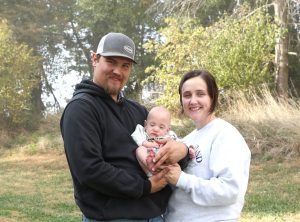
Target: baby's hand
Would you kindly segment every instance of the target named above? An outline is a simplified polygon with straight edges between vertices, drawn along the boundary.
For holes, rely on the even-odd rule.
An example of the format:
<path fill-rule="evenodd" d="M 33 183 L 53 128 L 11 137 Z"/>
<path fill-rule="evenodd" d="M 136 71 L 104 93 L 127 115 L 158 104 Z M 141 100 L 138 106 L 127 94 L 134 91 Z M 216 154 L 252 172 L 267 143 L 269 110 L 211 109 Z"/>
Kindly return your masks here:
<path fill-rule="evenodd" d="M 145 140 L 142 144 L 142 146 L 147 147 L 145 148 L 159 147 L 159 144 L 157 142 L 153 141 L 149 141 Z"/>
<path fill-rule="evenodd" d="M 196 156 L 195 151 L 191 146 L 188 150 L 189 154 L 189 158 L 192 159 L 194 159 Z"/>
<path fill-rule="evenodd" d="M 163 145 L 172 138 L 168 137 L 170 136 L 165 136 L 167 137 L 158 137 L 154 138 L 154 141 L 160 145 Z"/>
<path fill-rule="evenodd" d="M 148 151 L 147 149 L 148 155 L 146 159 L 146 162 L 148 170 L 153 174 L 157 173 L 156 172 L 152 170 L 152 169 L 154 165 L 153 158 L 155 157 L 155 153 L 152 148 L 149 148 Z"/>

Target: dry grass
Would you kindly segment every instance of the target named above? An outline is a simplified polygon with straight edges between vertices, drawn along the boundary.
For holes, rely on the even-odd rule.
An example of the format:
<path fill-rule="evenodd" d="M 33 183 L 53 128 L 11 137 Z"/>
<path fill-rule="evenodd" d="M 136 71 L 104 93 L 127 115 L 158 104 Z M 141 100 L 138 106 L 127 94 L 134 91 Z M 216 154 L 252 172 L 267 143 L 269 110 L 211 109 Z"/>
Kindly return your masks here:
<path fill-rule="evenodd" d="M 264 159 L 271 159 L 276 158 L 287 159 L 300 156 L 300 102 L 294 99 L 282 100 L 277 100 L 266 86 L 258 90 L 248 90 L 247 93 L 240 91 L 221 93 L 221 103 L 219 116 L 235 125 L 240 131 L 246 140 L 251 150 L 253 157 L 261 157 Z M 4 153 L 14 153 L 19 152 L 29 154 L 43 153 L 50 149 L 58 152 L 62 152 L 62 140 L 60 135 L 59 124 L 61 113 L 54 115 L 50 115 L 41 121 L 41 125 L 38 131 L 32 133 L 24 131 L 14 133 L 15 136 L 11 137 L 7 132 L 0 132 L 0 157 Z M 182 117 L 177 118 L 174 116 L 172 129 L 181 137 L 186 135 L 193 130 L 194 126 L 190 121 L 183 121 Z"/>
<path fill-rule="evenodd" d="M 295 213 L 297 214 L 287 214 L 283 216 L 275 216 L 277 215 L 271 216 L 273 215 L 265 216 L 260 216 L 256 217 L 252 215 L 243 214 L 239 222 L 299 222 L 300 220 L 300 213 Z"/>
<path fill-rule="evenodd" d="M 251 93 L 235 92 L 230 94 L 230 98 L 228 95 L 223 95 L 221 107 L 222 105 L 228 108 L 221 113 L 223 118 L 234 124 L 241 132 L 245 138 L 251 149 L 253 156 L 261 155 L 267 158 L 292 158 L 300 155 L 300 105 L 299 101 L 292 99 L 278 100 L 273 96 L 268 88 L 262 86 L 261 90 Z"/>
<path fill-rule="evenodd" d="M 25 154 L 30 155 L 37 154 L 48 153 L 48 151 L 62 153 L 63 151 L 63 142 L 60 133 L 59 124 L 61 113 L 53 115 L 49 115 L 41 120 L 41 124 L 39 127 L 39 129 L 33 132 L 22 129 L 16 130 L 12 132 L 1 131 L 0 142 L 0 156 L 7 155 L 14 155 L 12 154 L 21 155 Z"/>

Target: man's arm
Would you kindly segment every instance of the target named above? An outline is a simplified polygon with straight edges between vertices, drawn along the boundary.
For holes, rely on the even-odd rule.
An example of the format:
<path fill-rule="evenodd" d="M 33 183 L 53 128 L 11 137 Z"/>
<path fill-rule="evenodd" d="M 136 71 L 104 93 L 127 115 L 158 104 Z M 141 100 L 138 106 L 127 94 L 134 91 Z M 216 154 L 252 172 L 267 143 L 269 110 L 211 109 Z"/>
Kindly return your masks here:
<path fill-rule="evenodd" d="M 101 142 L 101 130 L 99 126 L 97 118 L 97 113 L 89 103 L 85 101 L 79 101 L 77 100 L 68 105 L 63 118 L 62 131 L 66 153 L 70 169 L 73 177 L 77 182 L 106 195 L 118 197 L 138 198 L 144 195 L 148 195 L 151 190 L 151 182 L 147 179 L 142 177 L 137 173 L 133 172 L 129 172 L 125 169 L 116 167 L 112 164 L 106 161 L 106 160 L 102 153 L 103 149 Z"/>

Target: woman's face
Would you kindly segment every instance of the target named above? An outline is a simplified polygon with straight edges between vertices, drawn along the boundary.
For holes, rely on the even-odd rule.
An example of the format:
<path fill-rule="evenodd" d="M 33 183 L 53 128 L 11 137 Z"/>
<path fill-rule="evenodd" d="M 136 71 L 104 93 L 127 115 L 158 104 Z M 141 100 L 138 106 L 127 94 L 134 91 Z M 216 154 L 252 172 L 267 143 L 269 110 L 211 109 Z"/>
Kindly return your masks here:
<path fill-rule="evenodd" d="M 185 115 L 193 120 L 198 128 L 200 128 L 206 124 L 210 119 L 210 114 L 211 116 L 210 110 L 212 101 L 207 91 L 207 85 L 206 83 L 201 77 L 197 76 L 198 77 L 196 77 L 186 80 L 182 86 L 182 102 L 183 110 Z"/>

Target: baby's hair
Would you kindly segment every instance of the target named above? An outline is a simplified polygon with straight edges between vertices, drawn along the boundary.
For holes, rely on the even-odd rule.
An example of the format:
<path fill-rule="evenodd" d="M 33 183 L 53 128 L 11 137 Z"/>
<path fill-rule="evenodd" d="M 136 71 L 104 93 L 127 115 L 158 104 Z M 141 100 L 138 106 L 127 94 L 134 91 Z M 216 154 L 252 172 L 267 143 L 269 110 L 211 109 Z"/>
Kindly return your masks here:
<path fill-rule="evenodd" d="M 152 108 L 151 108 L 149 112 L 148 117 L 154 112 L 157 111 L 161 112 L 165 112 L 167 115 L 168 113 L 168 115 L 171 120 L 171 114 L 169 110 L 164 106 L 156 106 Z"/>

